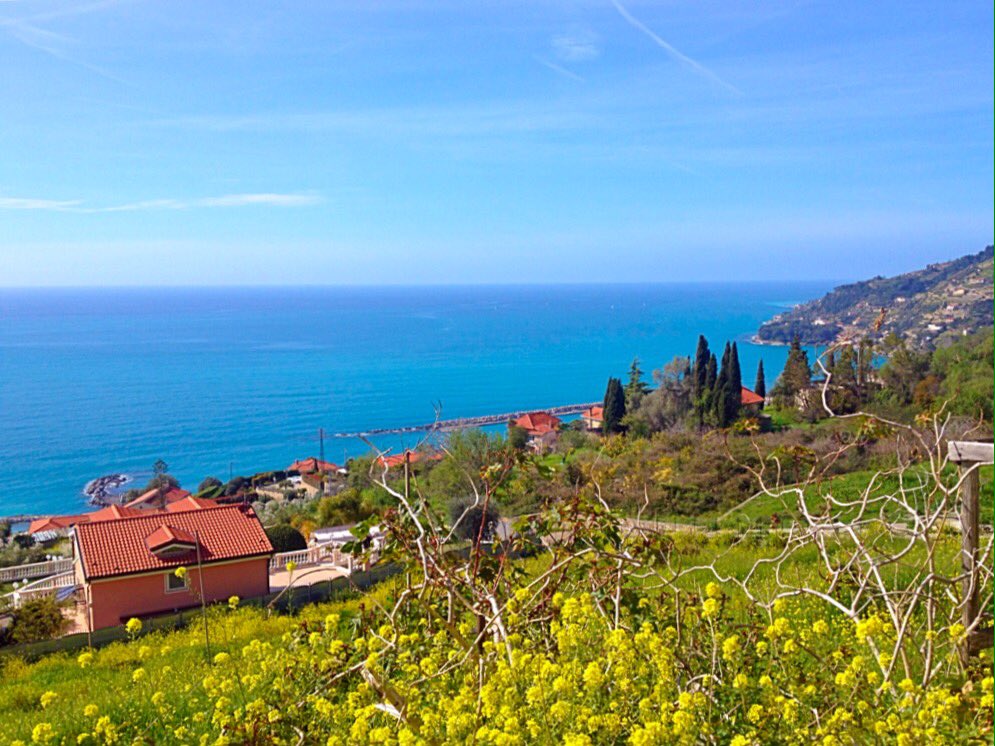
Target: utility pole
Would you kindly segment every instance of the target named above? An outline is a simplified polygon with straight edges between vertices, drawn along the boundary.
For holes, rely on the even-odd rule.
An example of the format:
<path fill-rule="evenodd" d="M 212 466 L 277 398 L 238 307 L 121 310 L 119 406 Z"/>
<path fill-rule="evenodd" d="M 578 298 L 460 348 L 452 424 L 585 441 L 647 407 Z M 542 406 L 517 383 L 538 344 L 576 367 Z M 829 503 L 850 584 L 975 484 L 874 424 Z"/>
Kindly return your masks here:
<path fill-rule="evenodd" d="M 318 432 L 319 436 L 319 441 L 320 445 L 319 447 L 320 455 L 320 459 L 323 463 L 325 459 L 324 444 L 324 432 L 323 428 L 319 428 Z"/>
<path fill-rule="evenodd" d="M 410 492 L 411 470 L 410 451 L 405 448 L 404 455 L 404 491 L 405 499 L 410 505 Z"/>
<path fill-rule="evenodd" d="M 199 531 L 194 532 L 197 554 L 198 578 L 200 592 L 202 611 L 204 628 L 206 656 L 210 661 L 210 646 L 209 631 L 206 599 L 204 594 L 203 569 Z"/>

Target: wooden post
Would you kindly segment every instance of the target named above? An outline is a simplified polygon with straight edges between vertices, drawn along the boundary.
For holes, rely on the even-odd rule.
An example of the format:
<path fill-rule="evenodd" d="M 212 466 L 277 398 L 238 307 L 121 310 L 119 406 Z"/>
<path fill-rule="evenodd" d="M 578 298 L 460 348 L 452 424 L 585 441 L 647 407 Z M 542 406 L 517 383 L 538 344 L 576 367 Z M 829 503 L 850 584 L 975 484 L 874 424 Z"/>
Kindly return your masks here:
<path fill-rule="evenodd" d="M 962 623 L 967 629 L 973 624 L 978 614 L 978 576 L 976 566 L 978 543 L 978 507 L 979 477 L 978 468 L 975 463 L 963 463 L 960 467 L 962 480 L 961 491 L 961 506 L 960 515 L 962 534 L 962 544 L 961 557 L 964 576 L 962 583 L 963 606 L 962 611 Z M 970 644 L 966 640 L 962 646 L 961 657 L 965 664 L 971 653 Z"/>
<path fill-rule="evenodd" d="M 198 578 L 203 616 L 203 620 L 205 639 L 205 647 L 207 660 L 210 660 L 210 644 L 208 620 L 206 599 L 204 594 L 203 571 L 201 548 L 199 537 L 199 531 L 194 531 L 197 555 Z"/>
<path fill-rule="evenodd" d="M 404 456 L 404 495 L 406 501 L 410 501 L 411 464 L 410 458 L 411 454 L 410 450 L 405 449 Z"/>
<path fill-rule="evenodd" d="M 950 461 L 958 464 L 961 478 L 960 499 L 960 517 L 962 542 L 961 557 L 963 575 L 962 586 L 962 624 L 969 629 L 975 622 L 980 612 L 978 605 L 978 593 L 979 575 L 977 569 L 977 560 L 979 529 L 979 493 L 980 489 L 979 466 L 983 464 L 991 464 L 995 458 L 995 444 L 985 443 L 950 441 L 948 449 L 948 456 Z M 966 667 L 971 656 L 981 649 L 991 646 L 991 630 L 976 630 L 965 639 L 960 648 L 960 659 Z"/>

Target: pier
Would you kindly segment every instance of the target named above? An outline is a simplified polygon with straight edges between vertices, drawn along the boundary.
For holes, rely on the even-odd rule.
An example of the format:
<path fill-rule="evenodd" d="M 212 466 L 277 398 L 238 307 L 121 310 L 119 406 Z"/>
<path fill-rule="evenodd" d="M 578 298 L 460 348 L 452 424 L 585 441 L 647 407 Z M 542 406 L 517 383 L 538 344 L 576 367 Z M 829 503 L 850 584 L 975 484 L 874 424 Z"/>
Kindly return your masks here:
<path fill-rule="evenodd" d="M 564 415 L 579 414 L 590 407 L 600 405 L 600 402 L 565 405 L 543 409 L 535 408 L 500 414 L 488 415 L 445 420 L 441 420 L 421 425 L 374 429 L 357 432 L 342 432 L 330 434 L 335 438 L 359 438 L 383 435 L 429 432 L 449 432 L 466 428 L 503 424 L 529 413 L 537 411 L 544 411 L 557 416 Z"/>
<path fill-rule="evenodd" d="M 15 514 L 17 515 L 5 516 L 0 516 L 0 523 L 15 524 L 26 523 L 30 523 L 33 521 L 47 516 L 43 515 L 21 514 Z"/>

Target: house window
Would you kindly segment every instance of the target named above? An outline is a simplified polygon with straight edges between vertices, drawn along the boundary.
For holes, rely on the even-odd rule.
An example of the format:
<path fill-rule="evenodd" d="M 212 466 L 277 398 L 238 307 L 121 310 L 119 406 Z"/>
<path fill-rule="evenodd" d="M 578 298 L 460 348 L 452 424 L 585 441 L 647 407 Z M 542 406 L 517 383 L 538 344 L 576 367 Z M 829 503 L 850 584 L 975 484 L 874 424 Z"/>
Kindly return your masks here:
<path fill-rule="evenodd" d="M 167 593 L 173 593 L 187 590 L 188 586 L 188 581 L 187 577 L 179 578 L 172 572 L 165 574 L 165 589 Z"/>

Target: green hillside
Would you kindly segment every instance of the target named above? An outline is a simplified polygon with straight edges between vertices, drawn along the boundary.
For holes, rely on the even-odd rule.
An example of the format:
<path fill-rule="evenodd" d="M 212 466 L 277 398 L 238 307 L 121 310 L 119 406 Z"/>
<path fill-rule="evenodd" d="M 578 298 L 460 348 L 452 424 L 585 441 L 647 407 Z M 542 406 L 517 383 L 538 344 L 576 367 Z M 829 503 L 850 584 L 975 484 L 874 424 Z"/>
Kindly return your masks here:
<path fill-rule="evenodd" d="M 788 344 L 795 335 L 805 344 L 824 345 L 842 339 L 857 341 L 866 338 L 881 339 L 891 332 L 916 346 L 929 347 L 941 346 L 952 339 L 991 326 L 993 322 L 993 246 L 980 252 L 891 278 L 879 277 L 838 287 L 823 297 L 800 305 L 765 322 L 757 332 L 758 340 Z"/>

